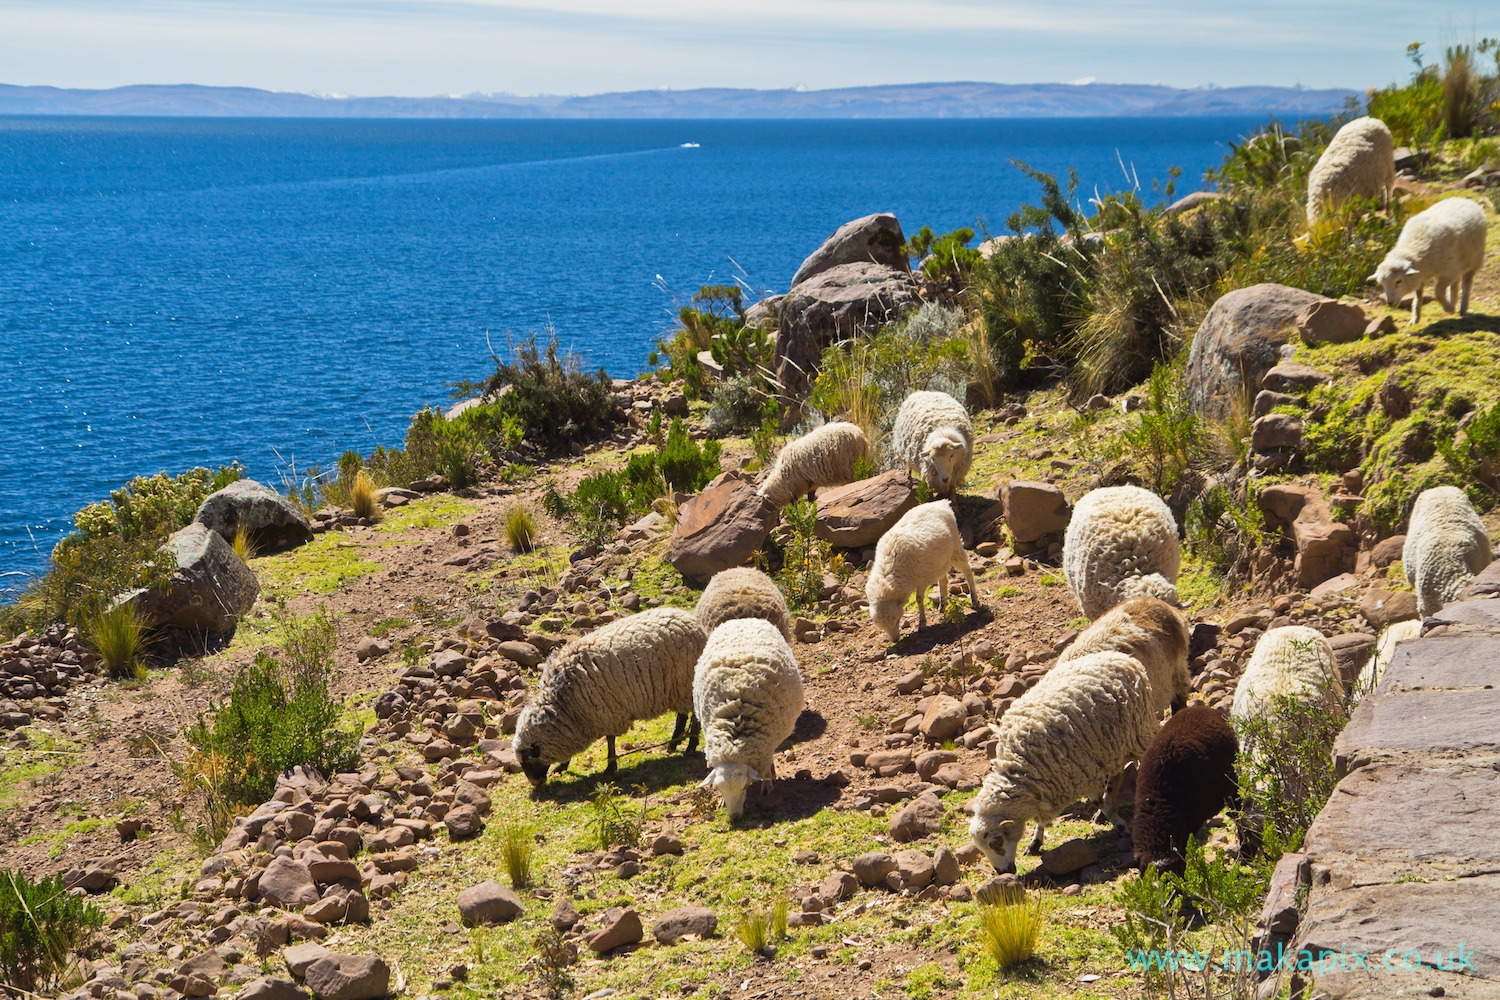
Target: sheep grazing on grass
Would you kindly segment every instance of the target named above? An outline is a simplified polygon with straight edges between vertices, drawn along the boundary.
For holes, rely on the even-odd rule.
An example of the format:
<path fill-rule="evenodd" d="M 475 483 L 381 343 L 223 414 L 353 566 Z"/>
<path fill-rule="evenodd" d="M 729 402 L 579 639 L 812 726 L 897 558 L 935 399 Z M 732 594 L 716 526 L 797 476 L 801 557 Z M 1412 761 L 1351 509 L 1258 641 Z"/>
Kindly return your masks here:
<path fill-rule="evenodd" d="M 1420 322 L 1424 286 L 1429 280 L 1434 282 L 1433 296 L 1446 312 L 1466 315 L 1474 276 L 1484 262 L 1487 224 L 1483 209 L 1475 202 L 1463 197 L 1453 197 L 1441 201 L 1407 220 L 1396 244 L 1379 265 L 1370 280 L 1381 284 L 1387 305 L 1395 307 L 1408 295 L 1413 296 L 1411 324 Z"/>
<path fill-rule="evenodd" d="M 696 605 L 695 614 L 706 632 L 711 635 L 717 627 L 730 620 L 756 618 L 771 622 L 789 641 L 792 637 L 790 616 L 782 593 L 768 575 L 754 568 L 743 567 L 724 570 L 714 575 Z"/>
<path fill-rule="evenodd" d="M 1185 706 L 1191 682 L 1188 670 L 1189 632 L 1181 615 L 1169 605 L 1155 598 L 1142 595 L 1127 599 L 1107 612 L 1080 634 L 1063 652 L 1059 662 L 1064 662 L 1102 651 L 1115 651 L 1131 656 L 1144 666 L 1151 685 L 1154 709 L 1158 715 L 1169 707 L 1175 712 Z"/>
<path fill-rule="evenodd" d="M 936 495 L 952 498 L 968 472 L 973 459 L 973 436 L 971 422 L 964 406 L 945 392 L 918 391 L 908 395 L 900 408 L 892 430 L 892 447 L 895 455 L 909 472 L 919 475 Z"/>
<path fill-rule="evenodd" d="M 975 799 L 971 838 L 999 872 L 1014 872 L 1016 850 L 1028 821 L 1038 825 L 1029 851 L 1040 852 L 1045 828 L 1071 804 L 1103 794 L 1106 815 L 1123 827 L 1115 811 L 1115 801 L 1126 764 L 1143 756 L 1159 728 L 1159 715 L 1154 712 L 1149 677 L 1139 661 L 1120 652 L 1102 651 L 1057 664 L 1039 683 L 1014 703 L 995 726 L 998 738 L 992 768 Z"/>
<path fill-rule="evenodd" d="M 1406 580 L 1416 591 L 1419 617 L 1426 618 L 1436 613 L 1447 603 L 1460 600 L 1470 580 L 1491 563 L 1492 547 L 1484 525 L 1464 492 L 1453 485 L 1423 490 L 1413 506 L 1402 554 L 1402 562 Z"/>
<path fill-rule="evenodd" d="M 854 481 L 856 464 L 861 458 L 870 459 L 871 450 L 864 431 L 857 425 L 849 422 L 833 422 L 821 426 L 784 446 L 780 452 L 766 480 L 758 489 L 759 494 L 768 498 L 778 507 L 782 507 L 821 486 L 840 486 Z"/>
<path fill-rule="evenodd" d="M 802 681 L 794 655 L 782 633 L 769 622 L 754 617 L 727 621 L 715 628 L 696 665 L 693 689 L 694 710 L 702 725 L 708 777 L 701 783 L 721 795 L 731 821 L 742 815 L 749 782 L 758 781 L 766 788 L 775 779 L 775 750 L 792 734 L 805 702 Z"/>
<path fill-rule="evenodd" d="M 550 764 L 563 771 L 571 759 L 602 736 L 608 740 L 606 775 L 617 770 L 615 739 L 639 720 L 651 719 L 669 711 L 678 713 L 669 749 L 675 752 L 693 708 L 694 669 L 709 637 L 694 615 L 677 608 L 660 608 L 629 616 L 565 645 L 548 659 L 534 695 L 519 713 L 513 747 L 518 762 L 535 787 L 545 784 Z M 697 743 L 697 720 L 687 736 L 689 754 Z"/>
<path fill-rule="evenodd" d="M 1064 535 L 1063 566 L 1066 580 L 1086 616 L 1095 620 L 1124 599 L 1138 595 L 1152 596 L 1173 605 L 1177 603 L 1175 584 L 1180 570 L 1181 554 L 1175 518 L 1163 500 L 1154 493 L 1131 485 L 1092 490 L 1077 503 Z"/>
<path fill-rule="evenodd" d="M 1309 225 L 1316 223 L 1324 214 L 1355 197 L 1372 198 L 1388 203 L 1395 184 L 1394 143 L 1388 127 L 1381 120 L 1367 116 L 1353 120 L 1342 127 L 1330 142 L 1309 174 L 1306 213 Z"/>
<path fill-rule="evenodd" d="M 979 608 L 976 584 L 951 505 L 945 499 L 913 507 L 878 540 L 866 587 L 870 618 L 895 642 L 899 639 L 902 613 L 907 599 L 915 593 L 917 597 L 919 628 L 926 628 L 925 599 L 927 590 L 935 583 L 939 588 L 939 615 L 945 611 L 949 588 L 947 574 L 951 567 L 964 575 L 973 607 Z"/>
<path fill-rule="evenodd" d="M 1278 696 L 1296 696 L 1305 701 L 1325 700 L 1332 704 L 1341 703 L 1344 691 L 1333 650 L 1322 633 L 1308 626 L 1286 626 L 1269 630 L 1259 640 L 1248 664 L 1237 685 L 1230 714 L 1232 719 L 1265 718 L 1273 709 L 1273 699 Z"/>
<path fill-rule="evenodd" d="M 1219 711 L 1203 705 L 1195 705 L 1182 710 L 1165 723 L 1142 757 L 1136 783 L 1132 838 L 1137 865 L 1143 869 L 1149 864 L 1181 874 L 1185 868 L 1185 855 L 1190 837 L 1227 805 L 1237 806 L 1239 800 L 1235 764 L 1239 748 L 1235 733 Z"/>

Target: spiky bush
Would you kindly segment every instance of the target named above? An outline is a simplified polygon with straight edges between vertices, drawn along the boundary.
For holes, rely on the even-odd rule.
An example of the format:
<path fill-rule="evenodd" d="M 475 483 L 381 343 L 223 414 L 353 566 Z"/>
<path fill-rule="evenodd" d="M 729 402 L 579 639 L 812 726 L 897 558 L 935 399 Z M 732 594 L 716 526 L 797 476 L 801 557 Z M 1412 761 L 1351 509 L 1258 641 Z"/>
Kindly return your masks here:
<path fill-rule="evenodd" d="M 60 876 L 46 877 L 33 881 L 22 871 L 0 871 L 0 984 L 0 991 L 10 986 L 24 995 L 50 989 L 60 981 L 69 966 L 72 952 L 83 944 L 103 923 L 103 913 L 98 907 L 66 890 Z"/>

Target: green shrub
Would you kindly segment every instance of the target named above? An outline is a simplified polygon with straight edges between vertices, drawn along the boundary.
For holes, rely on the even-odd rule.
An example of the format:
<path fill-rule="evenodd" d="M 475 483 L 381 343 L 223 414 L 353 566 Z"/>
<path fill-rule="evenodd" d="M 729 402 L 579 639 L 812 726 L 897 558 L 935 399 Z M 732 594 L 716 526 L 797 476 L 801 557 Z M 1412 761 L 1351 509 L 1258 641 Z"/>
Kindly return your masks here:
<path fill-rule="evenodd" d="M 709 434 L 716 439 L 740 431 L 757 429 L 769 411 L 774 416 L 776 412 L 775 395 L 768 391 L 763 378 L 747 375 L 735 375 L 722 383 L 713 392 L 706 418 Z"/>
<path fill-rule="evenodd" d="M 497 439 L 510 440 L 517 425 L 528 441 L 545 446 L 566 445 L 614 422 L 616 409 L 612 380 L 602 367 L 594 374 L 584 373 L 580 356 L 570 352 L 559 354 L 559 344 L 554 333 L 543 354 L 538 350 L 535 335 L 512 347 L 510 362 L 497 362 L 497 371 L 485 382 L 486 393 L 498 398 L 484 416 L 470 418 L 470 426 L 479 419 L 494 421 Z M 505 416 L 514 417 L 515 424 L 506 424 Z M 511 388 L 502 397 L 499 392 L 506 386 Z"/>
<path fill-rule="evenodd" d="M 33 882 L 23 871 L 0 871 L 0 979 L 4 985 L 26 993 L 47 990 L 58 984 L 69 967 L 72 952 L 83 945 L 104 923 L 104 913 L 92 903 L 67 891 L 60 876 L 44 877 Z"/>
<path fill-rule="evenodd" d="M 628 520 L 649 513 L 655 499 L 665 494 L 666 484 L 658 465 L 658 454 L 647 451 L 633 452 L 623 469 L 599 471 L 583 478 L 572 493 L 564 497 L 552 492 L 547 502 L 553 516 L 571 518 L 587 541 L 597 545 L 605 544 Z"/>
<path fill-rule="evenodd" d="M 1185 388 L 1185 358 L 1171 366 L 1158 363 L 1153 370 L 1147 388 L 1147 406 L 1137 412 L 1135 422 L 1121 435 L 1128 451 L 1143 466 L 1145 475 L 1155 492 L 1163 496 L 1171 496 L 1180 480 L 1202 454 L 1203 438 L 1201 424 L 1188 403 Z"/>
<path fill-rule="evenodd" d="M 974 229 L 961 228 L 936 236 L 931 228 L 924 226 L 901 247 L 908 257 L 919 259 L 919 271 L 931 281 L 947 287 L 950 291 L 958 291 L 967 285 L 969 276 L 983 259 L 979 250 L 967 246 L 975 237 Z"/>
<path fill-rule="evenodd" d="M 638 815 L 628 810 L 629 801 L 613 783 L 603 783 L 596 788 L 591 798 L 592 817 L 591 824 L 595 842 L 600 850 L 607 850 L 615 846 L 635 847 L 639 842 L 645 817 L 645 805 L 643 801 Z"/>
<path fill-rule="evenodd" d="M 693 298 L 693 305 L 681 307 L 678 314 L 680 326 L 669 338 L 660 339 L 648 360 L 653 367 L 661 365 L 666 380 L 682 379 L 685 392 L 689 398 L 701 398 L 707 394 L 707 379 L 697 356 L 707 350 L 728 374 L 747 372 L 769 364 L 771 349 L 769 340 L 762 330 L 745 328 L 741 288 L 736 285 L 702 286 Z"/>
<path fill-rule="evenodd" d="M 124 487 L 111 493 L 109 501 L 89 504 L 73 516 L 77 531 L 61 544 L 69 544 L 70 539 L 88 539 L 117 534 L 127 540 L 145 536 L 164 536 L 191 523 L 199 506 L 208 495 L 242 478 L 245 469 L 236 462 L 212 472 L 204 467 L 194 468 L 173 478 L 162 472 L 150 477 L 135 477 Z"/>
<path fill-rule="evenodd" d="M 696 492 L 705 486 L 720 473 L 721 442 L 711 439 L 700 445 L 689 436 L 680 417 L 675 417 L 670 425 L 665 444 L 659 455 L 660 474 L 671 488 L 685 492 Z"/>
<path fill-rule="evenodd" d="M 823 584 L 823 573 L 832 566 L 831 544 L 815 536 L 816 504 L 805 499 L 800 499 L 783 509 L 782 515 L 787 527 L 787 534 L 784 546 L 782 568 L 776 579 L 790 607 L 798 609 L 810 608 L 820 600 Z"/>
<path fill-rule="evenodd" d="M 298 765 L 309 766 L 328 776 L 356 765 L 358 734 L 340 727 L 345 718 L 342 702 L 330 693 L 329 684 L 333 669 L 336 635 L 332 617 L 322 609 L 305 619 L 278 611 L 282 651 L 280 658 L 263 651 L 236 672 L 229 697 L 201 716 L 185 735 L 192 752 L 187 766 L 192 773 L 212 785 L 211 792 L 230 804 L 255 805 L 271 797 L 278 774 Z"/>
<path fill-rule="evenodd" d="M 1348 718 L 1343 707 L 1326 690 L 1307 700 L 1295 695 L 1273 696 L 1269 713 L 1235 720 L 1241 747 L 1237 770 L 1240 780 L 1240 793 L 1248 814 L 1262 818 L 1284 842 L 1298 841 L 1329 798 L 1337 782 L 1331 764 L 1334 743 Z"/>

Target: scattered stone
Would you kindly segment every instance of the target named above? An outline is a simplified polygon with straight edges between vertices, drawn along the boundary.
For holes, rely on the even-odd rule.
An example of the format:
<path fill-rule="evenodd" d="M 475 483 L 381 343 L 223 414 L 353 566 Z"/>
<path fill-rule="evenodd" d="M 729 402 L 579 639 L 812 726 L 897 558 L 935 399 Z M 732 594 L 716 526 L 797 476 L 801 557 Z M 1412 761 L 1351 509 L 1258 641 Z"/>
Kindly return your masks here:
<path fill-rule="evenodd" d="M 196 512 L 194 520 L 220 535 L 227 542 L 232 543 L 240 527 L 246 527 L 257 550 L 266 551 L 302 544 L 313 539 L 311 523 L 300 507 L 273 489 L 254 480 L 241 479 L 206 497 Z"/>
<path fill-rule="evenodd" d="M 859 888 L 859 880 L 853 875 L 848 872 L 833 872 L 823 878 L 819 886 L 818 895 L 825 900 L 832 902 L 837 902 L 851 897 Z"/>
<path fill-rule="evenodd" d="M 1382 589 L 1373 589 L 1365 592 L 1360 605 L 1360 612 L 1365 619 L 1377 632 L 1387 626 L 1396 622 L 1417 618 L 1417 605 L 1415 592 L 1407 591 L 1394 592 Z"/>
<path fill-rule="evenodd" d="M 458 908 L 464 920 L 473 925 L 492 924 L 504 922 L 514 918 L 522 912 L 521 902 L 512 890 L 493 880 L 487 880 L 460 893 L 457 900 Z"/>
<path fill-rule="evenodd" d="M 296 910 L 317 902 L 319 894 L 308 866 L 302 862 L 289 857 L 275 857 L 261 874 L 258 884 L 258 890 L 263 901 L 287 910 Z"/>
<path fill-rule="evenodd" d="M 919 755 L 916 759 L 915 764 L 918 775 L 929 781 L 941 766 L 957 761 L 957 754 L 952 751 L 940 750 L 932 750 Z"/>
<path fill-rule="evenodd" d="M 1051 876 L 1068 876 L 1099 860 L 1099 852 L 1090 842 L 1075 837 L 1050 850 L 1044 851 L 1041 856 L 1042 865 Z"/>
<path fill-rule="evenodd" d="M 497 654 L 519 664 L 524 667 L 535 667 L 543 661 L 544 657 L 541 651 L 535 646 L 528 642 L 516 640 L 510 640 L 499 643 L 494 649 Z"/>
<path fill-rule="evenodd" d="M 476 835 L 484 829 L 484 824 L 478 811 L 472 805 L 461 805 L 449 811 L 445 818 L 445 822 L 451 839 L 458 840 L 463 839 Z"/>
<path fill-rule="evenodd" d="M 962 734 L 967 712 L 962 702 L 950 696 L 938 695 L 927 708 L 920 722 L 919 730 L 925 739 L 932 743 L 943 743 Z"/>
<path fill-rule="evenodd" d="M 680 856 L 684 853 L 684 846 L 681 840 L 674 832 L 663 832 L 653 839 L 651 846 L 653 856 L 673 855 Z"/>
<path fill-rule="evenodd" d="M 694 935 L 700 939 L 706 939 L 713 935 L 717 927 L 717 916 L 711 909 L 695 906 L 683 906 L 667 912 L 656 918 L 652 925 L 652 935 L 660 944 L 673 945 L 689 935 Z"/>
<path fill-rule="evenodd" d="M 551 926 L 560 933 L 570 930 L 580 920 L 580 915 L 571 901 L 565 896 L 560 896 L 549 919 Z"/>
<path fill-rule="evenodd" d="M 936 833 L 940 830 L 944 810 L 938 798 L 929 792 L 917 797 L 891 817 L 888 830 L 892 839 L 898 842 L 912 841 Z"/>
<path fill-rule="evenodd" d="M 897 872 L 901 877 L 905 887 L 916 891 L 927 887 L 933 881 L 934 869 L 933 860 L 922 851 L 910 849 L 895 853 L 894 858 Z"/>
<path fill-rule="evenodd" d="M 933 857 L 933 883 L 940 886 L 950 886 L 957 882 L 962 876 L 961 868 L 958 858 L 944 845 L 938 845 Z"/>
<path fill-rule="evenodd" d="M 1370 557 L 1371 565 L 1378 569 L 1384 569 L 1394 562 L 1401 560 L 1407 535 L 1401 534 L 1384 539 L 1376 543 L 1370 551 Z"/>
<path fill-rule="evenodd" d="M 295 979 L 302 979 L 305 975 L 306 971 L 311 964 L 334 953 L 320 944 L 310 942 L 290 946 L 284 950 L 283 957 L 289 971 Z"/>
<path fill-rule="evenodd" d="M 876 476 L 846 485 L 820 491 L 818 495 L 815 534 L 820 538 L 842 548 L 861 548 L 874 544 L 905 513 L 916 505 L 916 495 L 907 472 L 900 470 L 892 470 Z"/>
<path fill-rule="evenodd" d="M 999 494 L 1004 507 L 1005 523 L 1017 542 L 1027 543 L 1066 529 L 1071 517 L 1071 509 L 1063 492 L 1059 487 L 1046 483 L 1015 481 L 1003 485 Z"/>
<path fill-rule="evenodd" d="M 252 980 L 240 989 L 236 996 L 237 1000 L 308 1000 L 309 994 L 290 980 L 271 977 L 263 977 Z M 137 991 L 138 1000 L 148 999 Z"/>
<path fill-rule="evenodd" d="M 1310 588 L 1353 567 L 1357 537 L 1350 526 L 1335 519 L 1330 506 L 1316 487 L 1282 483 L 1267 487 L 1258 494 L 1258 503 L 1269 524 L 1283 529 L 1294 541 L 1296 549 L 1294 568 L 1298 587 Z"/>
<path fill-rule="evenodd" d="M 623 946 L 640 943 L 644 935 L 644 929 L 638 913 L 632 908 L 617 910 L 613 908 L 605 912 L 606 922 L 602 929 L 589 937 L 587 942 L 590 949 L 596 954 L 605 954 Z"/>
<path fill-rule="evenodd" d="M 890 855 L 883 852 L 871 852 L 856 857 L 851 864 L 853 875 L 866 888 L 884 884 L 888 875 L 897 870 L 897 865 Z"/>
<path fill-rule="evenodd" d="M 756 494 L 754 483 L 730 479 L 708 488 L 680 507 L 673 531 L 669 559 L 679 572 L 705 582 L 717 572 L 743 564 L 759 549 L 768 536 L 777 515 L 775 507 L 769 500 Z"/>
<path fill-rule="evenodd" d="M 1293 388 L 1309 388 L 1330 381 L 1332 376 L 1327 373 L 1299 363 L 1289 362 L 1272 367 L 1261 380 L 1262 388 L 1280 392 Z"/>
<path fill-rule="evenodd" d="M 390 641 L 367 635 L 359 639 L 355 649 L 357 660 L 364 661 L 388 655 L 392 647 Z"/>
<path fill-rule="evenodd" d="M 390 974 L 388 965 L 380 957 L 331 954 L 313 963 L 306 971 L 305 984 L 319 1000 L 378 1000 L 386 995 L 389 988 Z"/>
<path fill-rule="evenodd" d="M 1252 428 L 1252 445 L 1258 452 L 1276 449 L 1296 449 L 1302 446 L 1304 426 L 1302 419 L 1292 415 L 1280 413 L 1272 413 L 1255 419 Z"/>
<path fill-rule="evenodd" d="M 1303 342 L 1310 346 L 1328 343 L 1338 344 L 1351 342 L 1363 338 L 1369 321 L 1361 306 L 1327 299 L 1311 303 L 1303 308 L 1296 317 L 1295 323 Z"/>

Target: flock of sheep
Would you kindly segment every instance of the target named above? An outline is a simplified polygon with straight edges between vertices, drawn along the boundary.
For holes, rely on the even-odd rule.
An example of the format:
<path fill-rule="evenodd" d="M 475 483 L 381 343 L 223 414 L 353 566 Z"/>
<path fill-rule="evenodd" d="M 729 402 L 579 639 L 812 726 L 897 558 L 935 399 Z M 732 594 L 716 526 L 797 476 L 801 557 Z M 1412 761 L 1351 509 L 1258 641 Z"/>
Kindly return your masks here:
<path fill-rule="evenodd" d="M 1277 695 L 1344 702 L 1346 691 L 1327 638 L 1303 625 L 1274 628 L 1262 635 L 1235 692 L 1229 720 L 1205 705 L 1188 706 L 1188 625 L 1174 605 L 1181 558 L 1176 520 L 1159 495 L 1125 485 L 1094 490 L 1078 502 L 1064 536 L 1062 559 L 1068 585 L 1092 623 L 1062 654 L 1057 664 L 991 726 L 997 740 L 993 764 L 974 802 L 971 838 L 999 872 L 1011 872 L 1028 823 L 1036 826 L 1029 850 L 1040 851 L 1045 828 L 1073 804 L 1102 797 L 1105 816 L 1124 826 L 1114 809 L 1127 764 L 1139 762 L 1132 836 L 1137 863 L 1181 870 L 1189 836 L 1238 796 L 1236 722 L 1269 713 Z M 775 778 L 775 749 L 791 736 L 805 702 L 784 598 L 770 577 L 754 569 L 736 567 L 713 577 L 693 614 L 671 608 L 650 610 L 613 623 L 554 652 L 517 724 L 514 749 L 524 771 L 536 787 L 602 736 L 608 740 L 607 774 L 616 768 L 615 740 L 636 721 L 676 712 L 672 751 L 685 737 L 691 754 L 701 733 L 709 774 L 702 784 L 719 795 L 731 820 L 742 815 L 750 785 L 768 786 Z M 912 392 L 901 407 L 891 435 L 894 457 L 944 499 L 915 506 L 878 539 L 865 590 L 871 619 L 894 643 L 908 599 L 917 597 L 918 629 L 926 627 L 925 594 L 937 584 L 940 614 L 948 598 L 948 571 L 960 572 L 976 609 L 980 599 L 951 503 L 973 460 L 973 432 L 965 407 L 943 392 Z M 1414 294 L 1413 321 L 1419 318 L 1423 285 L 1431 279 L 1444 309 L 1466 312 L 1471 282 L 1484 254 L 1484 212 L 1467 199 L 1448 199 L 1411 218 L 1375 276 L 1391 305 Z M 1484 527 L 1462 491 L 1447 486 L 1423 492 L 1412 513 L 1402 561 L 1424 617 L 1455 599 L 1493 555 Z M 1361 118 L 1342 128 L 1310 175 L 1308 215 L 1311 224 L 1352 196 L 1390 198 L 1394 184 L 1391 133 L 1377 119 Z M 857 465 L 874 457 L 865 433 L 853 423 L 834 421 L 785 445 L 758 492 L 778 506 L 854 479 Z M 1414 634 L 1409 623 L 1400 623 L 1399 638 Z"/>
<path fill-rule="evenodd" d="M 1473 279 L 1484 260 L 1487 223 L 1482 207 L 1468 198 L 1447 198 L 1408 219 L 1394 247 L 1369 279 L 1382 287 L 1387 304 L 1394 307 L 1411 295 L 1413 324 L 1419 322 L 1425 284 L 1432 281 L 1434 297 L 1446 312 L 1467 313 Z M 1379 119 L 1366 116 L 1351 121 L 1339 130 L 1309 174 L 1306 216 L 1311 227 L 1355 196 L 1389 201 L 1396 185 L 1393 138 L 1387 126 Z"/>

